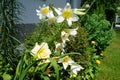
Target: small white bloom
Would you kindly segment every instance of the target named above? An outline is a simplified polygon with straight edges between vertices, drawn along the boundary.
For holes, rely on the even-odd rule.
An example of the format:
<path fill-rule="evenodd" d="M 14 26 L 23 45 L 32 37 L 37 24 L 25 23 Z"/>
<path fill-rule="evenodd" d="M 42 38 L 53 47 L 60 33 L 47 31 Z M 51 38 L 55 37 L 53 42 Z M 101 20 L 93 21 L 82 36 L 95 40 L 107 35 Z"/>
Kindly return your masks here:
<path fill-rule="evenodd" d="M 86 3 L 85 8 L 89 8 L 90 6 L 91 5 L 87 4 Z"/>
<path fill-rule="evenodd" d="M 53 13 L 53 11 L 50 11 L 48 15 L 48 20 L 50 23 L 55 22 L 56 18 Z"/>
<path fill-rule="evenodd" d="M 85 9 L 74 9 L 74 13 L 78 15 L 84 15 L 86 13 L 82 11 L 85 11 Z"/>
<path fill-rule="evenodd" d="M 79 17 L 73 13 L 73 9 L 72 11 L 71 6 L 68 2 L 65 7 L 62 11 L 62 13 L 58 16 L 57 21 L 59 23 L 64 22 L 62 21 L 67 20 L 69 26 L 73 25 L 72 24 L 72 22 L 78 21 Z"/>
<path fill-rule="evenodd" d="M 61 34 L 61 38 L 64 44 L 66 41 L 69 41 L 68 36 L 69 38 L 69 34 L 64 31 L 62 31 Z"/>
<path fill-rule="evenodd" d="M 61 54 L 64 54 L 65 50 L 64 51 L 65 45 L 64 43 L 56 43 L 55 46 L 55 52 L 61 52 Z"/>
<path fill-rule="evenodd" d="M 43 43 L 40 44 L 42 45 L 38 45 L 38 43 L 35 44 L 35 46 L 31 51 L 31 55 L 33 55 L 35 59 L 45 59 L 50 57 L 51 52 L 49 48 L 47 43 L 43 42 Z"/>
<path fill-rule="evenodd" d="M 85 68 L 82 67 L 82 66 L 74 63 L 74 64 L 71 65 L 72 74 L 76 74 L 77 76 L 77 72 Z"/>
<path fill-rule="evenodd" d="M 74 62 L 70 57 L 66 56 L 64 57 L 63 58 L 58 60 L 58 63 L 62 63 L 65 70 L 67 69 L 68 65 L 70 65 Z"/>
<path fill-rule="evenodd" d="M 38 7 L 41 9 L 37 10 L 36 9 L 37 15 L 38 15 L 40 20 L 43 19 L 44 19 L 48 16 L 50 9 L 49 11 L 49 6 L 43 5 L 43 7 Z"/>
<path fill-rule="evenodd" d="M 63 47 L 62 49 L 62 44 L 60 43 L 59 43 L 55 44 L 56 49 L 55 47 L 55 52 L 59 52 L 62 51 Z"/>
<path fill-rule="evenodd" d="M 72 36 L 76 36 L 77 34 L 78 27 L 74 29 L 67 29 L 68 34 Z"/>

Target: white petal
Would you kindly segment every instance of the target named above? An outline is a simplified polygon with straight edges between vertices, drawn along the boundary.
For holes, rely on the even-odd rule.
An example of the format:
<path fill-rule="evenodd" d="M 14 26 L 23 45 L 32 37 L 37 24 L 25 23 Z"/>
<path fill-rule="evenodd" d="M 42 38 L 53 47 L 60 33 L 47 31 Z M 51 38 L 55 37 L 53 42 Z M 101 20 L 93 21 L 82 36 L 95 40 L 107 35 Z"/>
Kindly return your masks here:
<path fill-rule="evenodd" d="M 42 19 L 46 19 L 44 18 L 46 17 L 41 14 L 38 15 L 40 20 Z"/>
<path fill-rule="evenodd" d="M 74 9 L 74 13 L 78 15 L 84 15 L 86 13 L 82 11 L 86 10 L 84 9 Z"/>
<path fill-rule="evenodd" d="M 70 58 L 69 57 L 69 61 L 68 64 L 71 65 L 75 62 Z"/>
<path fill-rule="evenodd" d="M 67 18 L 68 25 L 71 26 L 72 24 L 72 19 L 70 17 L 68 20 Z"/>
<path fill-rule="evenodd" d="M 36 8 L 36 12 L 39 13 L 40 11 L 41 10 L 37 10 Z"/>
<path fill-rule="evenodd" d="M 38 51 L 41 47 L 40 48 L 40 44 L 39 46 L 37 42 L 35 45 L 35 46 L 31 51 L 31 55 L 33 55 L 34 56 Z"/>
<path fill-rule="evenodd" d="M 65 9 L 71 9 L 71 7 L 70 3 L 67 3 L 65 7 Z"/>
<path fill-rule="evenodd" d="M 51 18 L 55 17 L 53 13 L 53 11 L 50 11 L 47 16 L 47 17 Z"/>
<path fill-rule="evenodd" d="M 77 33 L 78 27 L 74 29 L 69 29 L 69 34 L 73 36 L 77 35 Z"/>
<path fill-rule="evenodd" d="M 59 58 L 58 63 L 62 63 L 62 59 L 60 59 Z"/>
<path fill-rule="evenodd" d="M 87 9 L 79 9 L 75 8 L 74 11 L 85 11 Z"/>
<path fill-rule="evenodd" d="M 83 12 L 76 12 L 75 14 L 79 15 L 83 15 L 87 13 Z"/>
<path fill-rule="evenodd" d="M 44 42 L 42 42 L 40 46 L 42 48 L 48 49 L 48 44 Z"/>
<path fill-rule="evenodd" d="M 63 66 L 66 71 L 67 66 L 68 68 L 68 63 L 63 63 Z"/>
<path fill-rule="evenodd" d="M 60 15 L 57 19 L 57 22 L 60 23 L 64 21 L 64 18 L 61 16 Z"/>
<path fill-rule="evenodd" d="M 56 9 L 58 8 L 54 8 L 55 12 L 59 15 L 61 15 L 62 14 L 61 9 L 61 8 Z"/>
<path fill-rule="evenodd" d="M 77 72 L 81 70 L 81 69 L 85 69 L 80 65 L 76 64 L 72 64 L 74 65 L 71 65 L 71 69 L 73 73 L 77 75 Z"/>
<path fill-rule="evenodd" d="M 80 18 L 76 15 L 73 15 L 72 20 L 73 21 L 78 21 L 79 19 Z"/>
<path fill-rule="evenodd" d="M 46 4 L 43 4 L 43 7 L 46 7 Z"/>

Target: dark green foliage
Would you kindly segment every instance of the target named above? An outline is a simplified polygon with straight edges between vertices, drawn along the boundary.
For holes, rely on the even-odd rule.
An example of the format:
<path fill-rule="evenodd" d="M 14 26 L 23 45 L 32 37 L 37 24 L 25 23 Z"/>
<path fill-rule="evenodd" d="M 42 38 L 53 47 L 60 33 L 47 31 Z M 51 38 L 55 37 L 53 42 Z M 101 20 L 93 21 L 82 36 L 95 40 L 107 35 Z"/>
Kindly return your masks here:
<path fill-rule="evenodd" d="M 77 35 L 75 37 L 71 36 L 69 37 L 70 41 L 68 42 L 67 43 L 66 49 L 67 48 L 66 52 L 69 52 L 67 53 L 72 52 L 77 52 L 84 53 L 85 52 L 87 47 L 88 47 L 88 38 L 87 40 L 88 35 L 84 28 L 80 27 L 80 25 L 73 25 L 73 28 L 75 26 L 80 28 L 77 30 Z"/>
<path fill-rule="evenodd" d="M 85 22 L 84 26 L 89 35 L 89 41 L 91 45 L 91 41 L 95 41 L 96 42 L 95 47 L 96 51 L 97 49 L 97 54 L 99 54 L 103 51 L 104 51 L 106 47 L 110 44 L 110 42 L 113 37 L 112 34 L 113 36 L 113 30 L 111 29 L 109 29 L 110 23 L 104 18 L 102 14 L 98 15 L 95 14 L 89 15 L 86 17 L 86 24 Z"/>
<path fill-rule="evenodd" d="M 61 36 L 60 38 L 62 28 L 61 25 L 57 24 L 51 25 L 48 24 L 48 22 L 44 22 L 42 23 L 43 22 L 39 23 L 35 30 L 27 37 L 25 42 L 30 50 L 31 47 L 32 49 L 34 45 L 37 41 L 38 43 L 47 42 L 48 43 L 51 50 L 56 49 L 54 48 L 55 44 L 56 41 L 60 42 L 61 40 Z"/>
<path fill-rule="evenodd" d="M 2 78 L 8 80 L 8 78 L 6 76 L 10 77 L 10 75 L 14 75 L 16 66 L 17 66 L 18 59 L 17 55 L 14 51 L 15 48 L 18 42 L 16 41 L 17 39 L 15 38 L 16 30 L 15 22 L 16 22 L 18 18 L 16 13 L 19 11 L 18 8 L 18 4 L 16 0 L 1 0 L 0 3 L 0 57 L 2 57 L 2 62 L 1 66 L 3 67 L 0 67 L 0 70 L 2 70 L 0 75 L 0 76 L 4 77 Z"/>
<path fill-rule="evenodd" d="M 119 0 L 87 0 L 87 1 L 86 0 L 82 0 L 82 4 L 86 2 L 90 5 L 93 3 L 93 5 L 90 8 L 88 12 L 89 14 L 93 14 L 94 12 L 95 14 L 103 14 L 109 22 L 110 21 L 111 25 L 113 25 L 113 23 L 115 22 L 115 16 L 118 11 L 117 8 L 119 6 Z M 94 2 L 94 3 L 93 2 Z"/>

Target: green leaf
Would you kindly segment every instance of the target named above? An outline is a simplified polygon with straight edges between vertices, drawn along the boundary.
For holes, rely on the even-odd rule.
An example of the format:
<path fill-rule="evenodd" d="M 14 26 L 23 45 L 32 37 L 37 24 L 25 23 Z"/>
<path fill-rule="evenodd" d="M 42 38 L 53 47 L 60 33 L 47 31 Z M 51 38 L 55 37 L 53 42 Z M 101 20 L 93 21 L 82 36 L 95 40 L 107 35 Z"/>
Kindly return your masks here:
<path fill-rule="evenodd" d="M 26 75 L 29 69 L 39 61 L 41 60 L 36 60 L 36 61 L 28 65 L 26 69 L 22 71 L 21 76 L 20 74 L 19 80 L 24 80 L 24 78 Z"/>
<path fill-rule="evenodd" d="M 14 80 L 20 79 L 19 78 L 19 77 L 21 73 L 24 62 L 23 59 L 23 55 L 19 62 L 17 66 L 15 75 Z"/>
<path fill-rule="evenodd" d="M 11 80 L 13 78 L 8 74 L 4 73 L 2 77 L 3 77 L 3 80 Z"/>
<path fill-rule="evenodd" d="M 59 80 L 59 67 L 56 61 L 50 58 L 49 59 L 50 61 L 52 66 L 53 66 L 54 69 L 56 74 L 56 80 Z"/>
<path fill-rule="evenodd" d="M 43 76 L 42 74 L 42 78 L 45 80 L 50 80 L 48 76 Z"/>

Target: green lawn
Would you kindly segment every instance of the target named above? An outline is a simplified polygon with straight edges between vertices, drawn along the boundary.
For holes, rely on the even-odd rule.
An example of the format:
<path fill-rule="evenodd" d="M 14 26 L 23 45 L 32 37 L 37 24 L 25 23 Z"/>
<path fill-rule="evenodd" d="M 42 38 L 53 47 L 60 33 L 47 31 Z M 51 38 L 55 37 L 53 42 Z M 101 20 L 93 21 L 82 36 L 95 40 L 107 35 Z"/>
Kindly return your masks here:
<path fill-rule="evenodd" d="M 108 48 L 105 50 L 104 55 L 105 56 L 103 60 L 100 65 L 100 71 L 99 72 L 96 80 L 120 80 L 120 30 L 117 30 L 116 32 L 116 36 L 115 37 Z"/>

